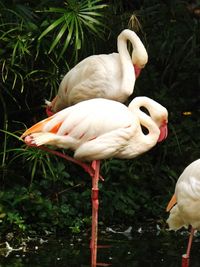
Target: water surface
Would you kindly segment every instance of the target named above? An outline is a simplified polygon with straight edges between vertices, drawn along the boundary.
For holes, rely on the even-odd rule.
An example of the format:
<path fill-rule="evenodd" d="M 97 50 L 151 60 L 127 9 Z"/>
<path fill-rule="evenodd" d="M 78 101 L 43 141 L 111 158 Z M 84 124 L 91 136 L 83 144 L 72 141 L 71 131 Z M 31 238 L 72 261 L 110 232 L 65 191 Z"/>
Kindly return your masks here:
<path fill-rule="evenodd" d="M 98 262 L 108 263 L 113 267 L 147 267 L 181 267 L 181 256 L 186 250 L 188 237 L 187 232 L 182 233 L 178 232 L 178 233 L 163 231 L 145 231 L 141 230 L 132 231 L 132 234 L 128 236 L 121 234 L 103 232 L 99 234 L 99 245 L 108 245 L 108 247 L 98 248 Z M 41 239 L 38 239 L 32 243 L 27 251 L 13 251 L 6 256 L 5 255 L 0 257 L 0 267 L 90 267 L 90 253 L 88 237 L 69 239 L 63 236 L 62 238 L 56 238 L 50 237 Z M 192 247 L 190 267 L 200 267 L 200 238 L 196 237 Z"/>

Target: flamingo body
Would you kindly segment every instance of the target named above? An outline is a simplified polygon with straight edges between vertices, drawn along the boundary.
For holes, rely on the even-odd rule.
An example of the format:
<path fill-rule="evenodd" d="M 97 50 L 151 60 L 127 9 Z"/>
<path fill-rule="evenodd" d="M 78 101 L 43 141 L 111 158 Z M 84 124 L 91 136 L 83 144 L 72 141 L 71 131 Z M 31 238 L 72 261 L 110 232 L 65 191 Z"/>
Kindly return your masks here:
<path fill-rule="evenodd" d="M 50 117 L 37 123 L 27 130 L 22 136 L 27 144 L 39 146 L 46 145 L 55 145 L 55 146 L 73 150 L 74 152 L 74 157 L 78 159 L 92 161 L 92 167 L 95 173 L 91 173 L 92 181 L 92 231 L 90 247 L 91 247 L 91 266 L 96 266 L 97 256 L 98 211 L 99 202 L 98 199 L 98 185 L 100 166 L 100 159 L 104 159 L 112 157 L 125 158 L 133 158 L 147 151 L 151 148 L 159 141 L 161 141 L 167 137 L 167 124 L 168 114 L 166 108 L 149 98 L 145 97 L 137 97 L 130 103 L 128 107 L 121 103 L 116 101 L 102 98 L 96 98 L 83 101 L 64 109 Z M 148 134 L 143 133 L 141 125 L 147 128 Z M 142 111 L 140 107 L 146 107 L 148 114 Z M 81 163 L 81 166 L 86 166 Z"/>
<path fill-rule="evenodd" d="M 129 96 L 133 93 L 136 76 L 140 74 L 140 69 L 144 67 L 148 60 L 148 56 L 146 50 L 139 37 L 132 30 L 124 29 L 118 37 L 118 53 L 95 55 L 87 57 L 79 63 L 66 74 L 60 84 L 57 96 L 50 102 L 48 102 L 47 112 L 57 112 L 65 108 L 84 100 L 95 98 L 103 98 L 115 100 L 121 102 L 125 102 Z M 128 52 L 127 45 L 128 39 L 130 41 L 133 47 L 132 57 Z"/>
<path fill-rule="evenodd" d="M 167 134 L 167 124 L 168 114 L 166 108 L 148 97 L 136 97 L 127 107 L 123 104 L 116 101 L 99 98 L 87 100 L 67 108 L 40 122 L 28 129 L 22 136 L 27 144 L 37 145 L 38 146 L 46 144 L 53 145 L 59 147 L 73 150 L 75 158 L 89 161 L 93 160 L 106 159 L 111 157 L 122 158 L 133 158 L 149 150 L 158 142 L 166 138 Z M 148 129 L 148 134 L 144 134 L 140 125 L 142 125 Z M 139 108 L 144 107 L 149 111 L 148 115 Z"/>
<path fill-rule="evenodd" d="M 177 230 L 182 227 L 186 227 L 191 226 L 191 229 L 186 253 L 182 255 L 182 267 L 189 267 L 189 261 L 192 242 L 195 230 L 200 230 L 200 211 L 199 207 L 200 203 L 200 159 L 198 159 L 185 168 L 184 172 L 180 176 L 176 184 L 175 193 L 169 203 L 167 207 L 167 211 L 171 211 L 169 217 L 167 220 L 168 225 L 171 230 Z"/>
<path fill-rule="evenodd" d="M 167 221 L 171 230 L 177 230 L 183 227 L 187 227 L 190 225 L 195 229 L 200 230 L 200 173 L 200 159 L 198 159 L 185 168 L 184 172 L 180 176 L 176 184 L 175 191 L 175 197 L 177 202 L 172 209 L 169 205 L 168 210 L 171 208 L 169 217 Z"/>

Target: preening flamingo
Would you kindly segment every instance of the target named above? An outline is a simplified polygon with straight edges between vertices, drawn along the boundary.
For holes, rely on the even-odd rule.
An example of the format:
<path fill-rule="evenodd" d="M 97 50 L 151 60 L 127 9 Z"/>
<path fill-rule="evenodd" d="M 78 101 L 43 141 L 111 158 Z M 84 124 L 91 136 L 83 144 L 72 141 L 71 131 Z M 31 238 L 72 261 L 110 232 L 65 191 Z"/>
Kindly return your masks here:
<path fill-rule="evenodd" d="M 79 160 L 92 161 L 92 165 L 95 171 L 93 178 L 92 198 L 93 200 L 92 225 L 92 234 L 91 247 L 95 252 L 97 245 L 97 229 L 98 207 L 98 184 L 100 164 L 100 160 L 113 157 L 131 159 L 151 149 L 158 142 L 164 140 L 167 136 L 168 111 L 162 105 L 147 97 L 137 97 L 131 101 L 128 107 L 121 103 L 113 100 L 98 98 L 83 101 L 65 109 L 48 118 L 41 121 L 26 130 L 22 137 L 27 144 L 39 146 L 44 145 L 54 145 L 62 148 L 74 150 L 74 157 Z M 148 133 L 144 134 L 142 130 L 142 126 L 148 129 Z M 96 252 L 92 257 L 92 263 L 96 262 Z M 147 108 L 149 115 L 141 110 L 142 107 Z M 94 263 L 92 266 L 96 266 Z"/>
<path fill-rule="evenodd" d="M 35 144 L 36 146 L 47 145 L 54 145 L 57 147 L 68 149 L 75 151 L 74 156 L 75 158 L 88 161 L 104 159 L 113 157 L 131 159 L 147 151 L 151 148 L 158 142 L 163 140 L 167 134 L 167 122 L 168 114 L 166 109 L 155 101 L 147 97 L 136 97 L 131 102 L 128 107 L 121 103 L 111 100 L 98 98 L 80 102 L 59 112 L 52 116 L 39 122 L 27 130 L 22 136 L 28 144 Z M 148 134 L 144 134 L 142 130 L 141 125 L 148 129 Z M 144 107 L 149 111 L 149 115 L 142 111 L 140 107 Z"/>
<path fill-rule="evenodd" d="M 200 231 L 200 158 L 186 167 L 176 183 L 175 192 L 167 207 L 167 211 L 171 211 L 169 217 L 167 221 L 169 228 L 173 230 L 177 230 L 182 227 L 186 227 L 191 226 L 191 231 L 188 244 L 187 251 L 182 257 L 182 267 L 187 267 L 189 263 L 190 252 L 194 233 L 195 229 Z"/>
<path fill-rule="evenodd" d="M 47 114 L 53 115 L 52 114 L 81 101 L 96 98 L 103 98 L 115 100 L 121 102 L 125 102 L 129 96 L 133 93 L 136 78 L 139 74 L 141 69 L 145 66 L 148 60 L 148 56 L 145 47 L 136 33 L 128 29 L 125 29 L 119 34 L 117 43 L 118 49 L 118 53 L 94 55 L 88 57 L 83 60 L 68 72 L 64 77 L 59 87 L 58 93 L 51 103 L 47 101 Z M 131 57 L 128 51 L 127 44 L 128 39 L 131 43 L 133 48 Z"/>

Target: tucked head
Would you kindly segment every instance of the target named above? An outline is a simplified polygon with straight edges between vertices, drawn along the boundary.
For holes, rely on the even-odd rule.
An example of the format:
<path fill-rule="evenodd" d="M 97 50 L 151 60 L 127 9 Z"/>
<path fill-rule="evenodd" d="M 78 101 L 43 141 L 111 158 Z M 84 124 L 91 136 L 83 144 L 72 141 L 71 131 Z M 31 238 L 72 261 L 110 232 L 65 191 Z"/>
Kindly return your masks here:
<path fill-rule="evenodd" d="M 167 109 L 160 104 L 153 100 L 151 100 L 153 105 L 153 106 L 152 110 L 150 107 L 150 113 L 151 117 L 153 120 L 157 125 L 160 130 L 160 135 L 157 142 L 160 142 L 167 138 L 168 132 L 168 126 L 167 128 L 168 120 L 168 113 Z"/>
<path fill-rule="evenodd" d="M 149 112 L 148 116 L 152 118 L 151 119 L 157 126 L 160 130 L 160 135 L 158 139 L 158 142 L 160 142 L 167 138 L 168 130 L 167 126 L 168 120 L 168 113 L 167 109 L 157 102 L 147 97 L 141 96 L 142 97 L 137 97 L 133 99 L 129 106 L 129 108 L 134 110 L 137 109 L 145 108 Z"/>
<path fill-rule="evenodd" d="M 147 52 L 142 43 L 140 45 L 140 43 L 136 46 L 135 46 L 132 52 L 132 60 L 135 70 L 136 79 L 140 74 L 141 70 L 144 68 L 148 61 L 148 56 Z"/>

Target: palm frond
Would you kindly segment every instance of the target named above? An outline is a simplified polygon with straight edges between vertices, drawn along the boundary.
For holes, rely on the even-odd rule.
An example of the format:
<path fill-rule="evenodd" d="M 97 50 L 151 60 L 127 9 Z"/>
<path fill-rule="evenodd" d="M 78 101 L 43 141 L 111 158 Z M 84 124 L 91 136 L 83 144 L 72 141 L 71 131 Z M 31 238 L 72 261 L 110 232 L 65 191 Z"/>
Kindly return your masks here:
<path fill-rule="evenodd" d="M 52 53 L 54 49 L 59 49 L 61 46 L 60 52 L 58 56 L 58 61 L 62 58 L 64 54 L 67 50 L 69 46 L 73 46 L 75 51 L 74 53 L 77 58 L 78 50 L 84 45 L 85 35 L 93 34 L 99 38 L 103 38 L 104 29 L 106 29 L 106 25 L 103 21 L 104 13 L 103 15 L 102 10 L 108 6 L 104 4 L 100 4 L 102 1 L 83 1 L 75 5 L 73 1 L 68 1 L 65 8 L 55 8 L 53 7 L 43 12 L 48 13 L 53 13 L 58 14 L 58 18 L 55 20 L 50 22 L 49 26 L 41 33 L 38 39 L 39 43 L 43 37 L 48 38 L 49 34 L 53 32 L 53 43 L 52 41 L 48 50 L 48 53 Z"/>

